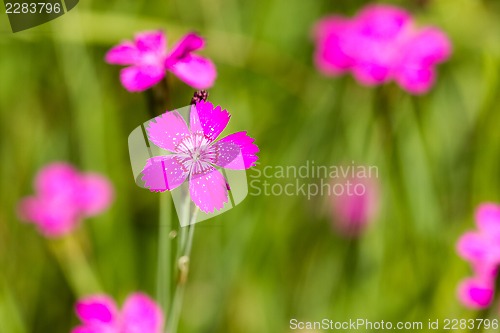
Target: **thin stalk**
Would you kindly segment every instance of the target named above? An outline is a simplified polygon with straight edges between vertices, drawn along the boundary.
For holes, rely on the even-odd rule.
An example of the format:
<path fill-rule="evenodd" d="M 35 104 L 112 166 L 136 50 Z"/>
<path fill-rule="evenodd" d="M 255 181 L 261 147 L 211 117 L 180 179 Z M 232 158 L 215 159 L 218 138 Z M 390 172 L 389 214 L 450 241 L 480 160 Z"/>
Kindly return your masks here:
<path fill-rule="evenodd" d="M 61 268 L 70 286 L 74 292 L 79 297 L 95 293 L 100 292 L 102 289 L 80 245 L 76 240 L 73 235 L 68 235 L 68 236 L 58 239 L 50 241 L 49 245 L 52 252 L 58 261 Z"/>
<path fill-rule="evenodd" d="M 170 315 L 167 319 L 168 324 L 167 326 L 166 333 L 176 333 L 177 331 L 181 311 L 183 302 L 184 293 L 189 271 L 189 265 L 190 257 L 194 235 L 195 225 L 196 220 L 199 209 L 196 207 L 191 216 L 188 226 L 182 228 L 181 233 L 187 233 L 187 238 L 186 243 L 181 246 L 177 260 L 178 275 L 177 282 L 171 309 Z"/>
<path fill-rule="evenodd" d="M 159 232 L 158 251 L 157 293 L 157 299 L 165 313 L 168 313 L 169 302 L 171 298 L 171 288 L 172 266 L 171 262 L 172 248 L 171 234 L 173 226 L 172 227 L 171 212 L 171 206 L 170 193 L 168 192 L 160 194 Z"/>

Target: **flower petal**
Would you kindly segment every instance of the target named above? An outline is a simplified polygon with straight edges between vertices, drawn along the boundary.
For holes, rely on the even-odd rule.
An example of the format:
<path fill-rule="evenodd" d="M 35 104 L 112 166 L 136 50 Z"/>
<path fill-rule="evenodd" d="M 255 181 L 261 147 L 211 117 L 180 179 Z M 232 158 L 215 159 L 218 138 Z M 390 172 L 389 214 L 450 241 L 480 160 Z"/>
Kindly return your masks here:
<path fill-rule="evenodd" d="M 435 65 L 448 59 L 452 52 L 452 48 L 451 43 L 446 35 L 439 29 L 431 27 L 428 27 L 414 33 L 405 44 L 404 48 L 402 62 L 408 64 L 406 63 L 418 64 L 423 67 Z"/>
<path fill-rule="evenodd" d="M 358 31 L 364 35 L 375 39 L 391 41 L 401 33 L 408 25 L 412 24 L 412 17 L 407 11 L 395 6 L 380 4 L 372 4 L 367 6 L 366 6 L 356 15 L 355 19 Z"/>
<path fill-rule="evenodd" d="M 419 94 L 423 94 L 429 91 L 434 84 L 435 80 L 435 72 L 434 68 L 430 67 L 421 67 L 417 65 L 403 65 L 396 70 L 394 74 L 395 79 L 401 87 L 410 93 L 417 95 Z"/>
<path fill-rule="evenodd" d="M 144 52 L 155 52 L 160 54 L 162 53 L 166 53 L 167 44 L 165 35 L 163 31 L 159 30 L 155 31 L 148 31 L 139 33 L 135 35 L 135 43 L 139 51 Z"/>
<path fill-rule="evenodd" d="M 76 305 L 76 314 L 84 324 L 103 323 L 111 325 L 117 320 L 118 312 L 116 305 L 113 299 L 112 299 L 106 295 L 92 295 L 94 296 L 87 297 L 79 301 Z"/>
<path fill-rule="evenodd" d="M 217 138 L 227 125 L 230 119 L 230 115 L 228 111 L 222 109 L 220 106 L 214 107 L 212 103 L 207 101 L 201 101 L 197 103 L 195 108 L 191 108 L 191 125 L 192 131 L 197 131 L 200 127 L 203 131 L 204 135 L 208 140 L 213 141 L 217 139 Z"/>
<path fill-rule="evenodd" d="M 388 65 L 380 63 L 377 61 L 369 62 L 371 61 L 360 61 L 355 64 L 353 68 L 353 75 L 358 81 L 360 83 L 366 86 L 372 86 L 381 84 L 387 82 L 390 78 L 390 73 L 391 69 Z"/>
<path fill-rule="evenodd" d="M 128 297 L 123 307 L 122 315 L 123 325 L 123 333 L 161 333 L 164 325 L 164 317 L 161 308 L 150 298 L 146 295 L 141 293 L 136 293 Z"/>
<path fill-rule="evenodd" d="M 496 234 L 496 235 L 500 234 L 500 206 L 496 204 L 492 203 L 484 203 L 479 206 L 476 211 L 475 216 L 476 223 L 479 229 L 484 232 L 490 234 Z"/>
<path fill-rule="evenodd" d="M 128 91 L 133 92 L 140 92 L 145 90 L 153 86 L 159 82 L 163 79 L 165 75 L 165 71 L 163 67 L 159 66 L 151 65 L 146 65 L 144 66 L 133 66 L 126 68 L 122 69 L 120 73 L 120 79 L 123 85 Z"/>
<path fill-rule="evenodd" d="M 120 333 L 119 328 L 111 326 L 104 324 L 92 324 L 90 325 L 80 326 L 75 328 L 70 332 L 72 333 Z"/>
<path fill-rule="evenodd" d="M 350 20 L 336 16 L 332 16 L 319 21 L 314 28 L 314 36 L 316 43 L 316 48 L 314 56 L 314 60 L 317 68 L 325 75 L 337 75 L 346 71 L 352 66 L 353 62 L 352 58 L 345 53 L 344 46 L 346 35 L 346 31 L 350 25 Z"/>
<path fill-rule="evenodd" d="M 213 84 L 217 75 L 215 66 L 211 60 L 194 54 L 189 54 L 173 62 L 169 60 L 166 64 L 166 68 L 177 76 L 186 83 L 196 89 L 205 89 L 210 88 Z"/>
<path fill-rule="evenodd" d="M 228 186 L 226 180 L 222 174 L 212 166 L 202 169 L 201 168 L 194 170 L 189 182 L 189 187 L 191 198 L 196 205 L 200 208 L 200 210 L 206 213 L 212 213 L 216 210 L 222 209 L 225 203 L 228 202 Z"/>
<path fill-rule="evenodd" d="M 35 189 L 38 195 L 44 197 L 61 196 L 69 199 L 74 197 L 76 188 L 78 188 L 80 180 L 80 174 L 74 167 L 69 164 L 62 162 L 57 162 L 49 164 L 39 171 L 35 180 Z"/>
<path fill-rule="evenodd" d="M 29 197 L 21 201 L 18 207 L 19 214 L 22 219 L 35 224 L 40 232 L 47 237 L 58 237 L 71 232 L 80 221 L 78 208 L 71 199 L 63 196 L 57 196 L 50 198 L 43 197 L 37 198 L 33 197 Z"/>
<path fill-rule="evenodd" d="M 491 303 L 493 299 L 494 293 L 494 287 L 492 284 L 483 282 L 481 279 L 475 278 L 469 278 L 461 282 L 458 289 L 458 297 L 462 304 L 469 308 L 474 309 L 480 309 L 487 308 Z"/>
<path fill-rule="evenodd" d="M 248 136 L 246 132 L 242 131 L 227 136 L 212 145 L 216 151 L 215 158 L 213 162 L 216 165 L 224 168 L 240 170 L 249 168 L 255 166 L 255 163 L 258 159 L 257 153 L 259 152 L 258 146 L 254 144 L 254 139 Z"/>
<path fill-rule="evenodd" d="M 177 145 L 181 142 L 183 138 L 190 135 L 190 132 L 184 119 L 177 111 L 170 111 L 172 112 L 167 112 L 162 115 L 155 118 L 150 122 L 146 130 L 147 130 L 149 140 L 157 146 L 171 152 L 175 152 Z"/>
<path fill-rule="evenodd" d="M 110 64 L 125 65 L 131 65 L 135 64 L 139 61 L 140 57 L 140 53 L 136 46 L 131 41 L 126 41 L 114 47 L 106 53 L 105 57 L 105 61 Z"/>
<path fill-rule="evenodd" d="M 489 254 L 489 243 L 487 238 L 483 235 L 479 233 L 475 232 L 467 232 L 462 235 L 458 241 L 456 246 L 457 252 L 462 258 L 471 262 L 484 262 L 488 260 Z"/>
<path fill-rule="evenodd" d="M 205 44 L 204 39 L 198 35 L 194 33 L 189 33 L 182 38 L 173 48 L 171 52 L 167 57 L 166 62 L 165 62 L 167 66 L 181 60 L 192 52 L 203 48 Z"/>
<path fill-rule="evenodd" d="M 189 173 L 182 163 L 180 157 L 173 155 L 166 156 L 161 156 L 149 158 L 142 172 L 143 174 L 142 179 L 145 183 L 145 187 L 153 191 L 160 191 L 173 190 L 182 184 L 186 179 Z"/>
<path fill-rule="evenodd" d="M 101 175 L 94 173 L 87 173 L 81 177 L 81 184 L 78 196 L 78 203 L 80 208 L 84 215 L 89 216 L 94 216 L 106 210 L 113 200 L 114 194 L 112 185 L 108 179 Z"/>

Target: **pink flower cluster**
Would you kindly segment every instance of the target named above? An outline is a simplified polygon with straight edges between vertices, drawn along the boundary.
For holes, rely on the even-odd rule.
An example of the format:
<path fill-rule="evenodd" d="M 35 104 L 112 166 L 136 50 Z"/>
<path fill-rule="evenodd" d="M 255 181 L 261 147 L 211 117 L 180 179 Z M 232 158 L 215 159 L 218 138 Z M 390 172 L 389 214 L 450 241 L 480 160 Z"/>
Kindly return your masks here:
<path fill-rule="evenodd" d="M 315 63 L 319 71 L 326 75 L 339 75 L 350 71 L 359 83 L 369 86 L 378 85 L 394 80 L 404 89 L 413 94 L 421 94 L 427 92 L 432 86 L 435 80 L 435 65 L 448 59 L 451 53 L 451 44 L 446 35 L 438 29 L 433 27 L 420 28 L 416 26 L 410 14 L 404 10 L 393 6 L 376 4 L 367 6 L 351 19 L 340 16 L 330 16 L 322 19 L 315 25 L 314 34 L 316 49 L 314 57 Z"/>
<path fill-rule="evenodd" d="M 464 259 L 470 262 L 474 272 L 474 276 L 466 279 L 459 284 L 458 295 L 461 302 L 466 306 L 470 308 L 477 309 L 485 308 L 490 306 L 495 292 L 495 282 L 498 272 L 498 268 L 500 264 L 500 206 L 493 203 L 486 203 L 479 206 L 475 215 L 477 230 L 464 233 L 459 240 L 457 244 L 457 253 Z"/>
<path fill-rule="evenodd" d="M 188 34 L 168 53 L 166 37 L 162 31 L 149 31 L 136 34 L 134 41 L 126 41 L 114 47 L 106 54 L 105 59 L 107 63 L 112 64 L 130 66 L 121 70 L 120 78 L 123 85 L 129 92 L 138 92 L 143 91 L 159 83 L 166 76 L 166 71 L 170 71 L 189 85 L 197 89 L 205 89 L 211 87 L 216 77 L 216 71 L 215 66 L 210 60 L 195 54 L 193 52 L 204 48 L 205 42 L 201 37 L 193 33 Z"/>
<path fill-rule="evenodd" d="M 35 179 L 35 195 L 22 199 L 18 208 L 20 217 L 24 220 L 35 224 L 43 235 L 50 237 L 61 236 L 70 232 L 78 225 L 83 218 L 94 216 L 106 210 L 113 200 L 113 187 L 105 177 L 96 173 L 80 173 L 72 166 L 65 163 L 59 162 L 50 164 L 41 169 Z"/>
<path fill-rule="evenodd" d="M 106 295 L 98 295 L 90 296 L 79 301 L 76 306 L 76 314 L 84 324 L 72 330 L 72 333 L 162 333 L 164 322 L 164 317 L 161 308 L 151 299 L 147 295 L 140 293 L 136 293 L 129 296 L 126 300 L 121 311 L 119 311 L 113 299 Z"/>

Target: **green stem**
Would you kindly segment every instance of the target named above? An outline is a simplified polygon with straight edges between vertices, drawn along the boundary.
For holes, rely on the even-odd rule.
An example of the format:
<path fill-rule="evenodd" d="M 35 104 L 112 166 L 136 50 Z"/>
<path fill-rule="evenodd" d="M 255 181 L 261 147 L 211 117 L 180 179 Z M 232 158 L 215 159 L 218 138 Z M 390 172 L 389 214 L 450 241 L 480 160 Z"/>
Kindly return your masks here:
<path fill-rule="evenodd" d="M 170 192 L 160 193 L 159 233 L 158 250 L 158 261 L 157 284 L 157 299 L 164 312 L 168 313 L 169 302 L 171 297 L 171 290 L 172 264 L 171 260 L 172 248 L 172 243 L 171 234 L 173 229 L 171 217 L 171 205 Z"/>
<path fill-rule="evenodd" d="M 195 225 L 196 220 L 199 209 L 196 207 L 189 220 L 189 225 L 181 229 L 181 233 L 188 236 L 185 243 L 180 245 L 176 262 L 177 262 L 178 274 L 176 286 L 170 314 L 167 319 L 168 324 L 167 326 L 166 333 L 176 333 L 177 331 L 181 311 L 183 302 L 184 293 L 189 271 L 189 265 L 190 257 L 194 235 Z"/>
<path fill-rule="evenodd" d="M 69 235 L 60 239 L 51 240 L 49 244 L 51 250 L 58 261 L 61 268 L 69 284 L 76 295 L 80 297 L 86 295 L 100 292 L 102 289 L 80 245 L 76 240 L 73 235 Z"/>

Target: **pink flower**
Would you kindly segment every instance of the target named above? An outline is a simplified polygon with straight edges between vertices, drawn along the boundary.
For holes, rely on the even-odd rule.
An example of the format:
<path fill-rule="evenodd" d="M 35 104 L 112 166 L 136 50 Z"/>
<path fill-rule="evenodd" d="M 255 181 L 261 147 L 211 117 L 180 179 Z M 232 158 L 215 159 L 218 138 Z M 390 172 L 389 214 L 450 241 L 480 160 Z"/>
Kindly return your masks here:
<path fill-rule="evenodd" d="M 113 189 L 109 181 L 101 175 L 94 173 L 80 173 L 70 165 L 61 162 L 47 165 L 37 173 L 34 186 L 36 194 L 21 200 L 19 206 L 19 214 L 22 219 L 36 224 L 40 232 L 47 237 L 54 237 L 61 236 L 70 232 L 78 225 L 83 218 L 98 215 L 108 208 L 113 198 Z"/>
<path fill-rule="evenodd" d="M 96 295 L 84 298 L 76 303 L 76 314 L 84 324 L 72 330 L 72 333 L 161 333 L 164 325 L 164 317 L 161 308 L 152 300 L 147 295 L 140 293 L 136 293 L 129 296 L 126 300 L 121 311 L 119 311 L 113 299 L 106 295 Z"/>
<path fill-rule="evenodd" d="M 361 84 L 371 86 L 385 83 L 393 79 L 408 92 L 416 94 L 424 93 L 430 89 L 434 82 L 435 76 L 435 65 L 449 58 L 451 51 L 451 45 L 446 36 L 436 28 L 428 28 L 418 29 L 409 13 L 397 7 L 377 4 L 367 6 L 352 19 L 336 16 L 326 17 L 317 23 L 314 30 L 314 36 L 316 43 L 316 50 L 314 58 L 317 67 L 324 75 L 338 75 L 350 71 Z"/>
<path fill-rule="evenodd" d="M 473 309 L 481 309 L 486 308 L 490 306 L 493 299 L 494 293 L 494 283 L 477 278 L 468 278 L 461 282 L 458 289 L 458 297 L 461 302 L 467 307 Z"/>
<path fill-rule="evenodd" d="M 160 191 L 173 190 L 189 179 L 189 190 L 192 200 L 203 212 L 210 213 L 221 209 L 228 200 L 228 194 L 229 186 L 225 178 L 216 167 L 239 170 L 247 169 L 255 165 L 258 158 L 256 154 L 259 150 L 253 139 L 244 132 L 238 132 L 227 136 L 216 142 L 216 140 L 229 122 L 230 114 L 219 106 L 215 107 L 209 102 L 201 101 L 191 107 L 189 128 L 185 121 L 177 111 L 167 112 L 148 124 L 147 131 L 150 141 L 157 146 L 172 153 L 171 155 L 153 157 L 148 160 L 142 172 L 145 186 L 152 191 Z"/>
<path fill-rule="evenodd" d="M 356 237 L 360 235 L 376 217 L 379 209 L 379 198 L 380 196 L 379 185 L 374 179 L 366 178 L 350 178 L 344 179 L 340 182 L 336 181 L 332 184 L 335 196 L 332 197 L 331 208 L 331 214 L 334 228 L 342 235 L 346 237 Z M 336 189 L 341 185 L 342 190 L 341 192 Z"/>
<path fill-rule="evenodd" d="M 474 277 L 466 280 L 459 285 L 458 297 L 465 306 L 473 308 L 483 308 L 489 306 L 493 297 L 495 281 L 497 277 L 500 263 L 500 206 L 492 203 L 484 203 L 477 208 L 475 219 L 478 230 L 464 233 L 457 242 L 457 251 L 459 255 L 470 263 L 474 272 Z"/>
<path fill-rule="evenodd" d="M 191 86 L 197 89 L 205 89 L 211 87 L 216 77 L 216 70 L 214 65 L 210 60 L 195 54 L 193 52 L 204 48 L 204 40 L 199 36 L 193 33 L 188 34 L 168 53 L 165 34 L 161 31 L 150 31 L 137 34 L 134 41 L 126 41 L 115 46 L 105 55 L 106 63 L 129 66 L 121 70 L 120 77 L 122 84 L 128 91 L 135 92 L 143 91 L 155 85 L 165 77 L 166 71 L 170 71 Z"/>

